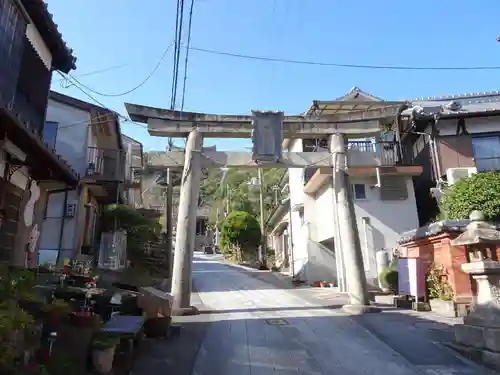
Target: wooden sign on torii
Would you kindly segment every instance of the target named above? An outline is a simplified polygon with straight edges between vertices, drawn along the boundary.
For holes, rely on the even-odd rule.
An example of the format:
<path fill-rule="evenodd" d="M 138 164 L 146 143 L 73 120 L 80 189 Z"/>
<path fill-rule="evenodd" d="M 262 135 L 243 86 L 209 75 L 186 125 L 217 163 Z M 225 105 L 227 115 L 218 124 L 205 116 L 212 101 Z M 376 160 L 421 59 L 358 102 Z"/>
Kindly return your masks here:
<path fill-rule="evenodd" d="M 367 312 L 369 304 L 362 255 L 347 170 L 347 166 L 365 166 L 358 163 L 370 163 L 372 167 L 380 164 L 378 158 L 352 158 L 345 146 L 346 137 L 360 138 L 380 134 L 381 126 L 395 119 L 404 108 L 405 103 L 392 102 L 377 109 L 351 112 L 346 114 L 318 116 L 284 116 L 282 112 L 263 111 L 252 111 L 252 116 L 220 115 L 176 111 L 125 103 L 128 114 L 133 121 L 147 123 L 150 135 L 164 137 L 187 137 L 185 150 L 167 152 L 157 155 L 148 161 L 148 167 L 161 169 L 183 167 L 178 215 L 171 291 L 174 298 L 174 311 L 181 314 L 190 310 L 191 280 L 191 268 L 194 245 L 193 239 L 196 228 L 196 215 L 202 168 L 219 168 L 226 167 L 249 168 L 263 167 L 282 168 L 333 167 L 333 181 L 337 204 L 342 246 L 342 251 L 348 282 L 350 301 L 349 308 Z M 330 136 L 330 152 L 282 152 L 280 145 L 284 138 L 323 138 Z M 253 152 L 226 152 L 203 149 L 203 138 L 252 138 L 254 146 Z"/>

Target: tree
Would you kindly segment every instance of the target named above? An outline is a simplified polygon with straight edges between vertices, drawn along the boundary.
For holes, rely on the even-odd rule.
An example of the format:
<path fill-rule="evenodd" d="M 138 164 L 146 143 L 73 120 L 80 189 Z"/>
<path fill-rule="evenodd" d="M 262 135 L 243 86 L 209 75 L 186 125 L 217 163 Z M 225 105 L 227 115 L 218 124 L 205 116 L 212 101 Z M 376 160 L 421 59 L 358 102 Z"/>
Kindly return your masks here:
<path fill-rule="evenodd" d="M 495 221 L 500 219 L 500 171 L 478 173 L 468 178 L 461 179 L 446 190 L 440 205 L 441 215 L 442 219 L 463 219 L 468 218 L 470 213 L 474 210 L 478 210 L 483 212 L 487 220 Z"/>
<path fill-rule="evenodd" d="M 235 247 L 240 247 L 242 251 L 256 251 L 261 241 L 261 236 L 260 225 L 256 218 L 247 212 L 241 211 L 232 211 L 225 219 L 221 227 L 221 237 L 220 239 L 222 248 L 227 249 L 232 246 Z"/>
<path fill-rule="evenodd" d="M 145 245 L 149 242 L 154 242 L 158 241 L 158 236 L 161 230 L 161 224 L 156 220 L 142 215 L 139 211 L 132 207 L 127 205 L 112 204 L 105 207 L 103 213 L 103 228 L 105 231 L 124 230 L 127 232 L 127 256 L 132 262 L 140 263 L 146 254 L 146 249 Z"/>

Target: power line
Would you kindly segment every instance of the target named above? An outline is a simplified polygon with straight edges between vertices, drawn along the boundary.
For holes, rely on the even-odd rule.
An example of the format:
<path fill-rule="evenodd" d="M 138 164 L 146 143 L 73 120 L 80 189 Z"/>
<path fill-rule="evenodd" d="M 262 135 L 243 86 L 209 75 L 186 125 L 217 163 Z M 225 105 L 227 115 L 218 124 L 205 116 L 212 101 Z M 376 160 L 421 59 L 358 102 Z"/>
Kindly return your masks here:
<path fill-rule="evenodd" d="M 231 57 L 252 60 L 256 60 L 268 62 L 285 63 L 289 64 L 306 65 L 330 67 L 363 69 L 394 70 L 404 70 L 439 71 L 466 71 L 489 70 L 500 70 L 500 66 L 480 66 L 462 67 L 432 67 L 410 66 L 382 65 L 360 64 L 348 64 L 329 62 L 310 61 L 269 57 L 252 55 L 241 54 L 223 51 L 194 47 L 189 47 L 190 50 L 211 54 Z M 183 46 L 182 47 L 187 48 L 187 46 Z"/>
<path fill-rule="evenodd" d="M 191 0 L 188 23 L 188 31 L 186 51 L 185 57 L 184 68 L 184 73 L 182 93 L 181 100 L 181 110 L 182 112 L 184 108 L 185 98 L 186 86 L 189 55 L 191 41 L 192 21 L 194 6 L 194 0 Z"/>
<path fill-rule="evenodd" d="M 130 122 L 136 125 L 147 129 L 147 125 L 137 123 L 133 121 L 129 118 L 123 115 L 118 112 L 111 109 L 98 100 L 82 88 L 78 83 L 78 81 L 70 76 L 66 76 L 62 73 L 59 71 L 57 71 L 60 76 L 65 79 L 71 82 L 71 79 L 75 80 L 72 82 L 74 87 L 76 88 L 86 96 L 96 103 L 98 105 L 106 109 L 115 114 L 126 122 Z"/>
<path fill-rule="evenodd" d="M 98 70 L 92 71 L 91 72 L 74 75 L 76 77 L 82 77 L 99 74 L 114 70 L 127 66 L 127 64 L 123 65 L 120 65 L 112 66 Z M 56 80 L 55 79 L 54 83 L 59 82 L 61 82 L 65 79 L 61 78 Z"/>
<path fill-rule="evenodd" d="M 184 15 L 184 0 L 177 0 L 176 26 L 176 30 L 175 45 L 176 50 L 174 54 L 174 61 L 172 82 L 172 86 L 171 109 L 175 109 L 177 96 L 177 90 L 179 71 L 180 55 L 180 51 L 182 40 L 183 23 Z"/>
<path fill-rule="evenodd" d="M 148 82 L 158 70 L 160 66 L 171 47 L 172 47 L 173 43 L 170 43 L 164 50 L 159 60 L 153 69 L 139 84 L 128 90 L 124 92 L 118 93 L 104 93 L 97 91 L 86 85 L 81 82 L 72 75 L 68 73 L 68 77 L 69 76 L 81 86 L 93 93 L 100 96 L 111 97 L 118 97 L 127 95 L 140 88 Z"/>

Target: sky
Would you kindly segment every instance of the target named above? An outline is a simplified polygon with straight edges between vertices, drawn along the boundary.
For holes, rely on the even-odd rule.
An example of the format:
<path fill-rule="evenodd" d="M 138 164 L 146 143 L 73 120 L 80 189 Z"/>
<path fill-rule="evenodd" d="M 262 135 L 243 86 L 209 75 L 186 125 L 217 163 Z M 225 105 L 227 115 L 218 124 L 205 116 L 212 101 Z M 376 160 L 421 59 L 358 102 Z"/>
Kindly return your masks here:
<path fill-rule="evenodd" d="M 320 0 L 195 0 L 193 16 L 191 43 L 192 47 L 239 54 L 283 59 L 347 64 L 431 67 L 455 67 L 500 66 L 500 43 L 495 40 L 500 34 L 500 0 L 421 0 L 414 2 L 395 0 L 374 1 Z M 434 71 L 361 69 L 259 61 L 206 53 L 192 50 L 189 55 L 184 107 L 185 111 L 232 114 L 249 114 L 252 109 L 281 110 L 288 114 L 300 113 L 307 109 L 313 100 L 331 100 L 343 95 L 355 86 L 373 95 L 389 100 L 400 100 L 443 95 L 500 90 L 500 70 Z M 120 94 L 137 86 L 151 72 L 174 37 L 176 0 L 71 1 L 67 0 L 45 0 L 64 39 L 77 58 L 77 69 L 71 73 L 87 87 L 103 94 Z M 125 115 L 124 102 L 167 108 L 170 106 L 173 63 L 173 54 L 171 48 L 157 71 L 148 82 L 136 90 L 122 96 L 90 94 L 107 107 Z M 124 133 L 142 142 L 145 150 L 165 150 L 167 138 L 151 137 L 143 126 L 124 122 L 121 127 Z M 90 98 L 55 74 L 51 89 L 91 102 Z M 248 145 L 246 140 L 205 140 L 206 145 L 217 144 L 219 149 L 236 149 Z M 184 71 L 181 67 L 178 94 L 182 91 Z M 187 19 L 190 1 L 186 0 L 185 5 Z M 180 59 L 183 67 L 185 49 Z"/>

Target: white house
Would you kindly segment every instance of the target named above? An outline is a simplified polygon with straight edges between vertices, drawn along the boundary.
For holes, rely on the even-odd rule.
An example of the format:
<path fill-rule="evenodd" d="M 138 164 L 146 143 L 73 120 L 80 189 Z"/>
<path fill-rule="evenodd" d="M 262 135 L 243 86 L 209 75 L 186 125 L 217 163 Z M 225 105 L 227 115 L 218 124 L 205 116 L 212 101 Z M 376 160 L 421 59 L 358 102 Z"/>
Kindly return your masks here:
<path fill-rule="evenodd" d="M 127 156 L 123 143 L 118 116 L 109 110 L 56 92 L 50 92 L 43 138 L 48 140 L 57 153 L 63 156 L 80 176 L 78 187 L 52 193 L 49 197 L 41 235 L 39 263 L 61 263 L 65 259 L 76 259 L 95 260 L 100 246 L 100 220 L 104 204 L 125 203 L 125 190 L 132 179 L 132 155 Z"/>
<path fill-rule="evenodd" d="M 369 282 L 375 283 L 378 275 L 376 263 L 376 251 L 380 249 L 390 249 L 395 247 L 399 233 L 419 226 L 412 177 L 421 173 L 422 168 L 415 165 L 400 152 L 399 144 L 393 140 L 384 140 L 387 135 L 381 132 L 379 136 L 369 139 L 348 140 L 348 156 L 364 155 L 377 157 L 380 165 L 371 167 L 353 165 L 348 168 L 354 201 L 356 217 L 366 274 Z M 328 281 L 345 288 L 344 268 L 342 262 L 341 243 L 336 214 L 332 172 L 332 168 L 319 168 L 311 167 L 304 169 L 290 169 L 288 173 L 289 179 L 289 199 L 283 205 L 289 205 L 289 209 L 281 210 L 268 225 L 272 227 L 270 243 L 279 254 L 277 258 L 290 260 L 289 272 L 309 283 L 317 281 Z M 356 87 L 347 95 L 334 101 L 323 103 L 323 110 L 334 111 L 353 111 L 382 106 L 387 103 L 363 93 Z M 292 152 L 312 151 L 330 147 L 327 140 L 294 139 L 285 141 L 284 146 Z M 307 113 L 313 114 L 316 101 Z M 283 251 L 288 251 L 288 255 L 283 255 Z"/>

